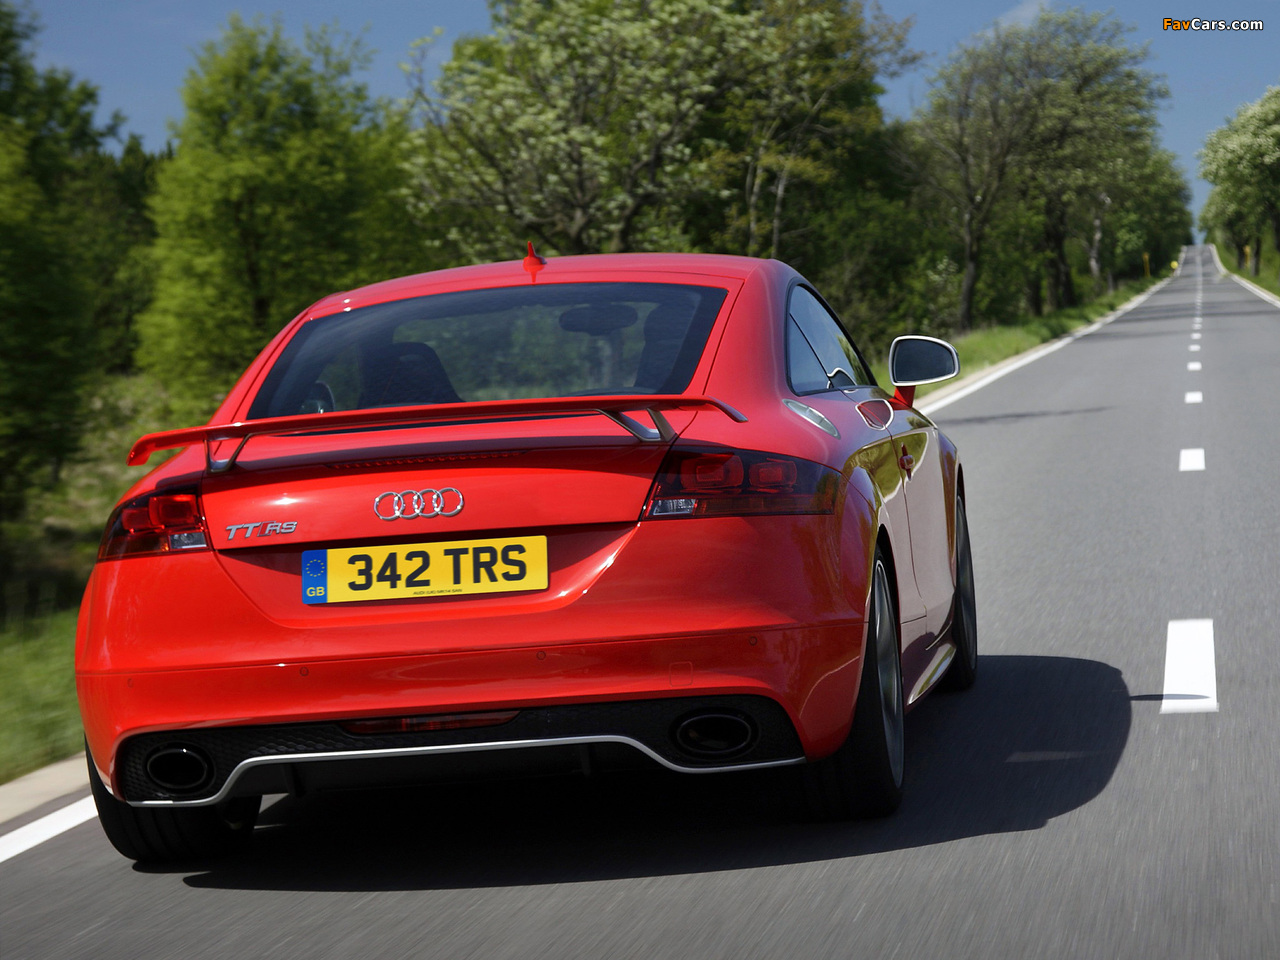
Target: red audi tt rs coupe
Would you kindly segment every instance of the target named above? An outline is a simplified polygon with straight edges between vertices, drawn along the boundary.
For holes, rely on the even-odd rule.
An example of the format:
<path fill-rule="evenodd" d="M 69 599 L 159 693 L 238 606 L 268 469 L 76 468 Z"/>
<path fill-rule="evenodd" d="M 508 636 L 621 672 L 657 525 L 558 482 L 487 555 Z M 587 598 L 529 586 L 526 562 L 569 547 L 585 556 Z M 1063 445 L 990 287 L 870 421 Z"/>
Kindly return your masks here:
<path fill-rule="evenodd" d="M 512 776 L 654 764 L 690 774 L 782 767 L 809 817 L 883 816 L 898 806 L 904 775 L 903 713 L 940 682 L 968 687 L 977 670 L 975 612 L 963 474 L 954 445 L 912 404 L 915 386 L 957 374 L 956 351 L 938 339 L 900 337 L 889 356 L 894 392 L 881 388 L 838 317 L 806 280 L 782 262 L 715 255 L 636 254 L 541 259 L 530 246 L 527 258 L 397 279 L 326 297 L 293 319 L 250 366 L 207 425 L 142 437 L 128 456 L 137 465 L 160 449 L 182 449 L 130 489 L 110 517 L 80 613 L 75 667 L 94 795 L 105 834 L 125 856 L 144 861 L 206 856 L 251 833 L 263 794 L 476 776 Z"/>

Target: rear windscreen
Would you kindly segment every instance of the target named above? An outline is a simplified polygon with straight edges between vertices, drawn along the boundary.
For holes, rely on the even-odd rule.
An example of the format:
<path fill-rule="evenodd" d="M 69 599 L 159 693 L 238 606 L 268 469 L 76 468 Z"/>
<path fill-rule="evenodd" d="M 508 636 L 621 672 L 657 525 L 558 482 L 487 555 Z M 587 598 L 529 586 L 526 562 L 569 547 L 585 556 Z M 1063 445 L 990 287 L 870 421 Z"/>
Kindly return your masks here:
<path fill-rule="evenodd" d="M 310 321 L 302 326 L 271 369 L 250 408 L 249 419 L 391 406 L 604 394 L 642 395 L 679 393 L 688 386 L 726 293 L 723 288 L 659 283 L 608 282 L 511 287 L 438 294 L 360 308 Z"/>

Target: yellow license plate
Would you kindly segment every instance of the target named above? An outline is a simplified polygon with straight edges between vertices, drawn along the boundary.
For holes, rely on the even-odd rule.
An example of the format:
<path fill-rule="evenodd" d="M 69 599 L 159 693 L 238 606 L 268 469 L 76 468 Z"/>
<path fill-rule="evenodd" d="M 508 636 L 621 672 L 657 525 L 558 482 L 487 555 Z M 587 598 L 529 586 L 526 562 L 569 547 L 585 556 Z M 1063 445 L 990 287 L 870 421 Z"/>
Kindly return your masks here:
<path fill-rule="evenodd" d="M 304 551 L 302 558 L 302 599 L 305 604 L 316 604 L 541 590 L 548 587 L 547 542 L 545 536 L 392 545 Z"/>

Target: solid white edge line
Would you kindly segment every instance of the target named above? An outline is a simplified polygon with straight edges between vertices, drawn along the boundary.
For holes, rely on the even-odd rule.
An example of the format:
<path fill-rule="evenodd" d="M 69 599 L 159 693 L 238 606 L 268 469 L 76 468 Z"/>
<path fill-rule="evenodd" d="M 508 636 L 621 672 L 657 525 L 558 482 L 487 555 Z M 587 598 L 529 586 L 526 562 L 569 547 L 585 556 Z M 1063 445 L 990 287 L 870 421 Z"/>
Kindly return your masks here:
<path fill-rule="evenodd" d="M 95 817 L 96 811 L 93 797 L 86 797 L 0 837 L 0 862 L 6 861 Z"/>
<path fill-rule="evenodd" d="M 1280 298 L 1279 298 L 1248 280 L 1234 273 L 1227 270 L 1220 260 L 1215 244 L 1206 244 L 1212 251 L 1215 264 L 1220 276 L 1228 276 L 1238 284 L 1257 296 L 1275 306 L 1280 307 Z"/>
<path fill-rule="evenodd" d="M 1279 298 L 1248 280 L 1234 273 L 1230 273 L 1229 277 L 1250 292 L 1274 306 L 1280 307 L 1280 298 Z"/>
<path fill-rule="evenodd" d="M 1179 470 L 1183 472 L 1192 471 L 1205 471 L 1205 452 L 1203 448 L 1187 448 L 1180 450 L 1179 465 Z"/>
<path fill-rule="evenodd" d="M 1207 243 L 1212 255 L 1216 269 L 1220 277 L 1226 275 L 1227 271 L 1220 259 L 1214 243 Z"/>
<path fill-rule="evenodd" d="M 1158 283 L 1109 315 L 1081 329 L 1033 350 L 1019 359 L 983 376 L 972 384 L 947 395 L 931 403 L 927 399 L 916 405 L 916 409 L 928 416 L 1000 379 L 1008 374 L 1049 354 L 1088 334 L 1095 332 L 1138 306 L 1168 283 L 1168 279 Z"/>
<path fill-rule="evenodd" d="M 1213 619 L 1193 619 L 1189 620 L 1173 620 L 1168 622 L 1163 694 L 1160 713 L 1216 712 L 1220 709 L 1217 694 L 1213 626 Z"/>

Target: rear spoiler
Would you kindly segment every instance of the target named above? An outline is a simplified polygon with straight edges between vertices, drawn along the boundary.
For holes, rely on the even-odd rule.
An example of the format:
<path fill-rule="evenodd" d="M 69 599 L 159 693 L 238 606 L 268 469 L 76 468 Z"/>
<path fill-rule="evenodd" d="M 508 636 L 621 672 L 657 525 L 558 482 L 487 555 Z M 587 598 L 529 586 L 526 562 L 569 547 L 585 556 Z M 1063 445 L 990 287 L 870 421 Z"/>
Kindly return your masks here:
<path fill-rule="evenodd" d="M 128 454 L 127 462 L 130 466 L 145 464 L 154 451 L 203 443 L 207 470 L 212 474 L 230 470 L 249 438 L 258 436 L 295 434 L 405 424 L 426 424 L 443 421 L 531 418 L 546 415 L 603 414 L 643 442 L 670 442 L 676 435 L 662 410 L 714 408 L 737 422 L 746 422 L 747 417 L 723 402 L 706 396 L 658 395 L 573 397 L 467 402 L 315 413 L 202 426 L 150 434 L 138 439 Z M 212 455 L 212 444 L 237 438 L 240 442 L 227 460 L 215 461 Z M 629 416 L 627 411 L 645 411 L 654 424 L 652 428 Z"/>

